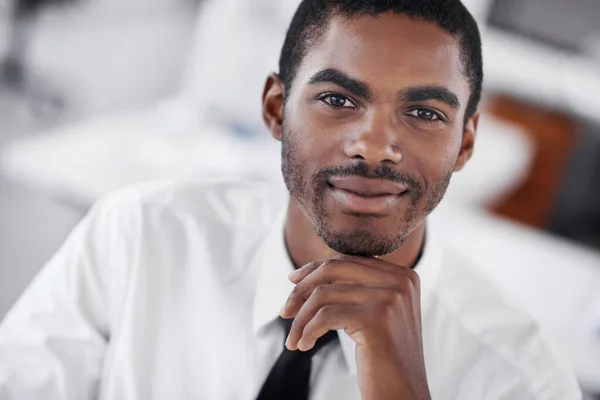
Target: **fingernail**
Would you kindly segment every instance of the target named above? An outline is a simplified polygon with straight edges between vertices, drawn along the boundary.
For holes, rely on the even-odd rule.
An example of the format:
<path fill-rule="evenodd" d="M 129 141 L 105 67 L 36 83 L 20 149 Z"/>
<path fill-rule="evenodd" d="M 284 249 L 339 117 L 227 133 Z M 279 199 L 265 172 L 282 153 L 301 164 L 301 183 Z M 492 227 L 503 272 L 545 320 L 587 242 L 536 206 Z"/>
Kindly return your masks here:
<path fill-rule="evenodd" d="M 299 274 L 299 270 L 295 270 L 290 273 L 289 272 L 288 278 L 291 280 L 295 279 L 298 275 Z"/>
<path fill-rule="evenodd" d="M 288 348 L 289 348 L 290 336 L 288 335 L 285 342 L 285 347 Z"/>
<path fill-rule="evenodd" d="M 303 339 L 301 338 L 298 343 L 297 345 L 297 349 L 301 351 L 306 351 L 304 347 L 305 344 L 304 343 Z"/>

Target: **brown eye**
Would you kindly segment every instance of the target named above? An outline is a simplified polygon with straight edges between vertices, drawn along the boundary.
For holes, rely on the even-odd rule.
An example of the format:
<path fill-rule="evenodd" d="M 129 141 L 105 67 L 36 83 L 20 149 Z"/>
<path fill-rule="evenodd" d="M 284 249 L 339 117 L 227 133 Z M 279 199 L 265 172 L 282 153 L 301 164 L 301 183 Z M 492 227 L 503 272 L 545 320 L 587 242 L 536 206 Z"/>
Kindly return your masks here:
<path fill-rule="evenodd" d="M 321 100 L 330 106 L 336 108 L 356 108 L 356 107 L 351 100 L 344 96 L 333 94 L 329 94 L 321 97 Z"/>
<path fill-rule="evenodd" d="M 442 120 L 442 118 L 440 118 L 439 114 L 434 111 L 433 110 L 420 108 L 421 109 L 415 109 L 409 112 L 408 115 L 427 121 L 435 121 Z"/>

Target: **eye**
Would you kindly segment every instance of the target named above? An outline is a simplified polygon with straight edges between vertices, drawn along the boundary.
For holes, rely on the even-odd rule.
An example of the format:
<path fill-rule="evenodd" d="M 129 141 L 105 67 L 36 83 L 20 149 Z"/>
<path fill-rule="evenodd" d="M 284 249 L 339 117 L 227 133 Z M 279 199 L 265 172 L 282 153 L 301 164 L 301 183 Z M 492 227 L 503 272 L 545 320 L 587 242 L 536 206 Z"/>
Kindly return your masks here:
<path fill-rule="evenodd" d="M 439 113 L 430 109 L 424 108 L 416 108 L 407 113 L 409 115 L 414 117 L 428 122 L 443 121 L 444 119 Z"/>
<path fill-rule="evenodd" d="M 329 93 L 323 95 L 318 98 L 328 105 L 334 108 L 350 108 L 357 109 L 356 105 L 348 98 L 342 95 Z"/>

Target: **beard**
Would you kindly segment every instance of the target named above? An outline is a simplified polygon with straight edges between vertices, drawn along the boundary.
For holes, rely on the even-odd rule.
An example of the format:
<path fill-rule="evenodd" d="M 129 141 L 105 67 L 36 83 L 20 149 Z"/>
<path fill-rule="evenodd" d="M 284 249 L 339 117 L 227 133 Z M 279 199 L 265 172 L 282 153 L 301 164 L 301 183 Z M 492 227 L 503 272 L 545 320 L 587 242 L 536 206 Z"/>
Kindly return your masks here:
<path fill-rule="evenodd" d="M 453 170 L 448 171 L 429 191 L 427 185 L 411 174 L 396 171 L 389 164 L 381 164 L 374 170 L 363 160 L 352 160 L 347 166 L 327 167 L 310 174 L 307 170 L 309 163 L 304 162 L 298 157 L 297 146 L 294 140 L 295 135 L 287 129 L 284 118 L 282 142 L 282 171 L 285 183 L 292 199 L 299 207 L 311 223 L 318 234 L 330 248 L 341 254 L 372 257 L 385 255 L 395 251 L 437 206 L 442 199 L 450 182 Z M 329 178 L 335 177 L 357 176 L 376 179 L 384 179 L 404 185 L 410 189 L 404 195 L 408 197 L 408 207 L 389 216 L 383 217 L 368 215 L 347 213 L 339 217 L 326 209 L 325 198 Z M 338 226 L 341 218 L 347 222 L 343 227 Z M 382 229 L 382 223 L 387 226 Z"/>

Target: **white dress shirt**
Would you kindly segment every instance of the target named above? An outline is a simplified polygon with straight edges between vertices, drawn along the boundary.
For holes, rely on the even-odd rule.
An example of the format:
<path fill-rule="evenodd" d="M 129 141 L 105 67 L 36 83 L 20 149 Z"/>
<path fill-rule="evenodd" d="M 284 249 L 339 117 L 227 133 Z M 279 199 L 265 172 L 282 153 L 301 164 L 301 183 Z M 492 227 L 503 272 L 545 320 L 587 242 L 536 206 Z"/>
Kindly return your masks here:
<path fill-rule="evenodd" d="M 283 233 L 287 195 L 266 185 L 232 182 L 202 183 L 154 184 L 128 189 L 100 201 L 68 238 L 66 243 L 38 275 L 0 326 L 0 399 L 131 400 L 249 400 L 254 399 L 283 347 L 284 333 L 276 319 L 293 286 L 286 277 L 293 268 L 284 244 Z M 442 242 L 435 229 L 435 222 L 429 220 L 425 252 L 415 269 L 421 277 L 424 350 L 428 379 L 433 399 L 496 400 L 564 400 L 579 399 L 581 395 L 572 371 L 545 341 L 536 322 L 512 304 L 463 256 Z M 359 400 L 353 340 L 340 331 L 340 341 L 328 345 L 314 357 L 311 378 L 311 400 Z"/>

